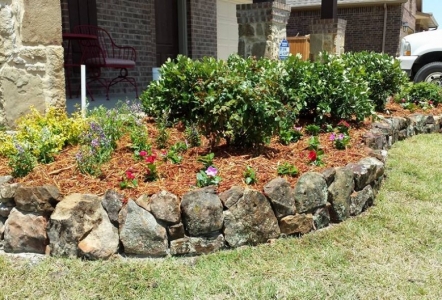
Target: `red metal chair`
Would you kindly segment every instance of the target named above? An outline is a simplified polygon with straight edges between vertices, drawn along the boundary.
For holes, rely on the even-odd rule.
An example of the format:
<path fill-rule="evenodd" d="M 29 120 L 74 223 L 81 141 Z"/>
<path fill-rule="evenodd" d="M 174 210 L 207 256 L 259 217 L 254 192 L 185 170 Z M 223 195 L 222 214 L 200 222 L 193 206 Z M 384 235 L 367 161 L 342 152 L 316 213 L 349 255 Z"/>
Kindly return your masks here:
<path fill-rule="evenodd" d="M 79 40 L 82 52 L 81 63 L 86 65 L 88 77 L 87 85 L 96 81 L 101 85 L 106 88 L 106 98 L 109 99 L 109 88 L 120 82 L 127 82 L 135 88 L 136 96 L 138 98 L 137 84 L 135 78 L 128 76 L 128 69 L 132 69 L 135 68 L 136 62 L 136 52 L 133 47 L 125 46 L 119 46 L 115 44 L 110 35 L 105 29 L 91 25 L 78 25 L 73 29 L 73 33 L 90 35 L 98 37 L 95 39 L 89 39 Z M 120 71 L 119 75 L 109 81 L 102 77 L 101 68 L 108 68 L 119 69 Z"/>

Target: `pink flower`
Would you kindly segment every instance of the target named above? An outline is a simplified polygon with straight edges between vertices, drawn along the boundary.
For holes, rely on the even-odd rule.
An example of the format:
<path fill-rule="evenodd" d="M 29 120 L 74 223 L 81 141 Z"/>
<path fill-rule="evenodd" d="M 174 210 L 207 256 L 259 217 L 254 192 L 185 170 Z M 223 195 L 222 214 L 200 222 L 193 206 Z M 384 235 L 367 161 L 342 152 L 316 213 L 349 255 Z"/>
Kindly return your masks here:
<path fill-rule="evenodd" d="M 142 151 L 141 150 L 139 154 L 142 158 L 143 157 L 147 155 L 147 152 L 143 150 Z"/>
<path fill-rule="evenodd" d="M 302 127 L 298 127 L 294 126 L 294 130 L 299 131 L 299 133 L 302 129 Z"/>
<path fill-rule="evenodd" d="M 342 133 L 340 134 L 339 134 L 338 138 L 339 140 L 343 140 L 344 136 Z"/>
<path fill-rule="evenodd" d="M 334 141 L 336 136 L 335 133 L 332 133 L 329 138 L 330 141 Z"/>
<path fill-rule="evenodd" d="M 125 172 L 126 174 L 127 179 L 131 180 L 135 179 L 135 175 L 129 170 L 128 170 Z"/>
<path fill-rule="evenodd" d="M 205 172 L 208 176 L 216 176 L 218 171 L 217 169 L 211 166 L 210 167 L 209 166 Z"/>
<path fill-rule="evenodd" d="M 151 164 L 155 162 L 156 158 L 156 156 L 154 155 L 149 155 L 145 160 L 147 163 Z"/>
<path fill-rule="evenodd" d="M 315 161 L 317 158 L 317 156 L 316 152 L 312 150 L 312 151 L 309 152 L 308 157 L 310 161 Z"/>

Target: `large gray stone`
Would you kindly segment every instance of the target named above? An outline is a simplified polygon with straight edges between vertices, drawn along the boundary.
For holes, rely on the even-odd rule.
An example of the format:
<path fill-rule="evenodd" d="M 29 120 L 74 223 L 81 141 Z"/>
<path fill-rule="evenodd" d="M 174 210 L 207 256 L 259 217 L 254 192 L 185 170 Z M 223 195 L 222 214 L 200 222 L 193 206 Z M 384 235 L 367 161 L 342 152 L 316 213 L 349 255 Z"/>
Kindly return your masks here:
<path fill-rule="evenodd" d="M 243 195 L 244 191 L 244 188 L 239 186 L 234 186 L 230 188 L 230 189 L 219 194 L 219 197 L 221 201 L 226 208 L 230 208 L 232 206 L 236 204 Z"/>
<path fill-rule="evenodd" d="M 216 236 L 211 238 L 206 238 L 188 237 L 175 240 L 171 241 L 170 246 L 170 251 L 171 255 L 196 255 L 207 254 L 218 251 L 224 247 L 225 243 L 223 235 L 220 234 Z"/>
<path fill-rule="evenodd" d="M 302 175 L 299 179 L 295 186 L 294 191 L 294 196 L 298 213 L 310 212 L 319 207 L 325 206 L 327 199 L 327 184 L 324 178 L 320 173 L 314 172 L 307 172 Z"/>
<path fill-rule="evenodd" d="M 354 216 L 359 214 L 365 210 L 365 209 L 373 204 L 374 198 L 374 193 L 372 187 L 369 185 L 362 190 L 358 192 L 354 192 L 351 196 L 350 213 L 350 215 Z"/>
<path fill-rule="evenodd" d="M 119 230 L 120 234 L 120 239 L 123 245 L 125 253 L 130 255 L 141 256 L 159 257 L 167 255 L 168 246 L 167 233 L 165 228 L 159 224 L 152 214 L 139 206 L 134 201 L 129 200 L 126 206 L 124 206 L 120 212 L 119 220 L 120 226 Z"/>
<path fill-rule="evenodd" d="M 169 224 L 177 224 L 181 222 L 180 200 L 177 196 L 169 192 L 165 191 L 162 191 L 156 194 L 151 197 L 150 204 L 151 212 L 157 220 L 160 220 Z"/>
<path fill-rule="evenodd" d="M 325 207 L 318 208 L 315 212 L 313 216 L 314 224 L 315 229 L 318 230 L 326 227 L 329 226 L 330 220 L 330 214 L 329 212 L 331 205 L 329 202 Z"/>
<path fill-rule="evenodd" d="M 4 238 L 5 242 L 4 247 L 5 252 L 21 253 L 26 252 L 38 253 L 45 254 L 45 249 L 48 243 L 48 239 L 46 231 L 47 224 L 47 220 L 44 216 L 29 212 L 24 212 L 14 208 L 11 212 L 5 224 Z"/>
<path fill-rule="evenodd" d="M 190 236 L 200 236 L 209 234 L 221 230 L 223 225 L 223 206 L 213 187 L 205 187 L 207 188 L 198 189 L 184 194 L 181 203 L 181 207 L 183 222 L 186 230 Z"/>
<path fill-rule="evenodd" d="M 361 190 L 366 186 L 372 183 L 381 177 L 384 173 L 384 165 L 381 161 L 376 158 L 372 157 L 368 157 L 363 159 L 362 159 L 357 163 L 349 163 L 346 167 L 352 170 L 354 175 L 355 183 L 355 188 L 357 191 Z"/>
<path fill-rule="evenodd" d="M 57 187 L 50 185 L 46 185 L 44 186 L 34 187 L 20 186 L 16 189 L 14 200 L 15 198 L 16 205 L 19 210 L 44 214 L 49 214 L 53 212 L 54 208 L 57 204 L 62 198 L 60 193 Z"/>
<path fill-rule="evenodd" d="M 295 201 L 293 191 L 291 187 L 289 182 L 283 178 L 275 178 L 264 186 L 264 193 L 269 199 L 271 203 L 277 218 L 281 218 L 290 215 L 295 215 L 296 211 Z"/>
<path fill-rule="evenodd" d="M 281 232 L 288 235 L 299 234 L 305 234 L 313 230 L 314 226 L 314 220 L 312 214 L 299 214 L 295 215 L 287 216 L 281 219 L 279 223 L 280 228 Z"/>
<path fill-rule="evenodd" d="M 101 199 L 97 196 L 88 194 L 84 195 L 76 193 L 66 196 L 56 207 L 50 218 L 50 223 L 48 233 L 50 243 L 51 255 L 58 256 L 76 257 L 78 254 L 78 243 L 83 239 L 102 222 L 103 210 L 101 203 Z"/>
<path fill-rule="evenodd" d="M 224 211 L 224 235 L 227 243 L 232 247 L 238 247 L 244 245 L 254 245 L 267 242 L 270 239 L 279 238 L 280 232 L 277 219 L 267 198 L 258 191 L 246 189 L 240 200 L 226 211 Z"/>
<path fill-rule="evenodd" d="M 118 193 L 114 190 L 107 190 L 102 200 L 102 205 L 103 207 L 106 211 L 109 218 L 111 222 L 117 226 L 118 226 L 118 216 L 123 204 L 124 196 Z"/>
<path fill-rule="evenodd" d="M 118 229 L 114 226 L 112 224 L 105 210 L 101 208 L 102 221 L 95 227 L 92 230 L 84 239 L 80 241 L 78 245 L 79 251 L 79 255 L 85 257 L 89 259 L 107 259 L 109 258 L 118 251 L 119 241 Z"/>
<path fill-rule="evenodd" d="M 331 204 L 331 220 L 333 221 L 340 222 L 346 220 L 350 215 L 350 196 L 354 190 L 354 185 L 353 174 L 352 170 L 344 167 L 336 168 L 336 173 L 334 182 L 329 186 L 328 191 L 328 199 Z"/>

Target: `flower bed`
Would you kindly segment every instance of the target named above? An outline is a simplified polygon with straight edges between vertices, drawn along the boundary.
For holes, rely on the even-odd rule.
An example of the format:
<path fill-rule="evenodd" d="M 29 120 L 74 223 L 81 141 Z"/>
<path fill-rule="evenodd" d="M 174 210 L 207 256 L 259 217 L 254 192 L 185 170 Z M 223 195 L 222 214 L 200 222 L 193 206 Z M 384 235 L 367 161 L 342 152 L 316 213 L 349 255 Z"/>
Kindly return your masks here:
<path fill-rule="evenodd" d="M 329 222 L 340 222 L 360 213 L 374 203 L 376 193 L 380 186 L 384 172 L 384 161 L 387 149 L 396 141 L 420 133 L 439 132 L 441 116 L 414 114 L 407 117 L 388 117 L 370 125 L 371 129 L 363 135 L 363 143 L 372 148 L 371 155 L 356 162 L 325 169 L 321 172 L 308 171 L 303 173 L 294 186 L 280 176 L 267 181 L 261 191 L 242 186 L 234 186 L 220 193 L 216 193 L 213 187 L 192 190 L 179 197 L 165 190 L 150 196 L 145 194 L 133 200 L 123 201 L 124 197 L 109 189 L 102 198 L 96 195 L 75 193 L 63 196 L 55 186 L 31 187 L 11 182 L 11 177 L 1 177 L 0 191 L 3 216 L 8 209 L 8 219 L 3 218 L 5 250 L 9 252 L 26 252 L 49 253 L 56 256 L 78 256 L 93 259 L 106 259 L 118 252 L 136 256 L 195 255 L 213 252 L 228 247 L 237 247 L 243 245 L 255 245 L 285 235 L 299 235 L 328 226 Z"/>

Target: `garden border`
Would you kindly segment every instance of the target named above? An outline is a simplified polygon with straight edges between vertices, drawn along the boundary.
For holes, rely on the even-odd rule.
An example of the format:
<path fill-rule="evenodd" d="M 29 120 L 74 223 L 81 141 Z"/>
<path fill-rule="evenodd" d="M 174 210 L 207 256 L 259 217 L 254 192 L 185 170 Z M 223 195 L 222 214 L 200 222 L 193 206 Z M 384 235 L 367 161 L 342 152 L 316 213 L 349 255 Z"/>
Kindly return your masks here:
<path fill-rule="evenodd" d="M 363 143 L 372 149 L 370 156 L 341 167 L 325 169 L 322 173 L 310 172 L 302 174 L 293 189 L 284 178 L 278 177 L 266 184 L 263 192 L 237 186 L 217 195 L 212 186 L 185 193 L 181 199 L 165 190 L 152 196 L 143 195 L 123 205 L 122 196 L 110 189 L 104 196 L 73 194 L 63 197 L 55 186 L 32 187 L 10 182 L 11 176 L 0 177 L 0 241 L 6 253 L 44 253 L 55 256 L 82 257 L 93 259 L 107 259 L 118 253 L 129 256 L 154 257 L 207 254 L 226 248 L 233 248 L 245 245 L 255 245 L 287 235 L 302 235 L 328 226 L 330 222 L 338 223 L 359 214 L 373 204 L 384 177 L 387 150 L 396 142 L 417 134 L 440 132 L 442 116 L 414 114 L 406 117 L 381 117 L 363 137 Z"/>

